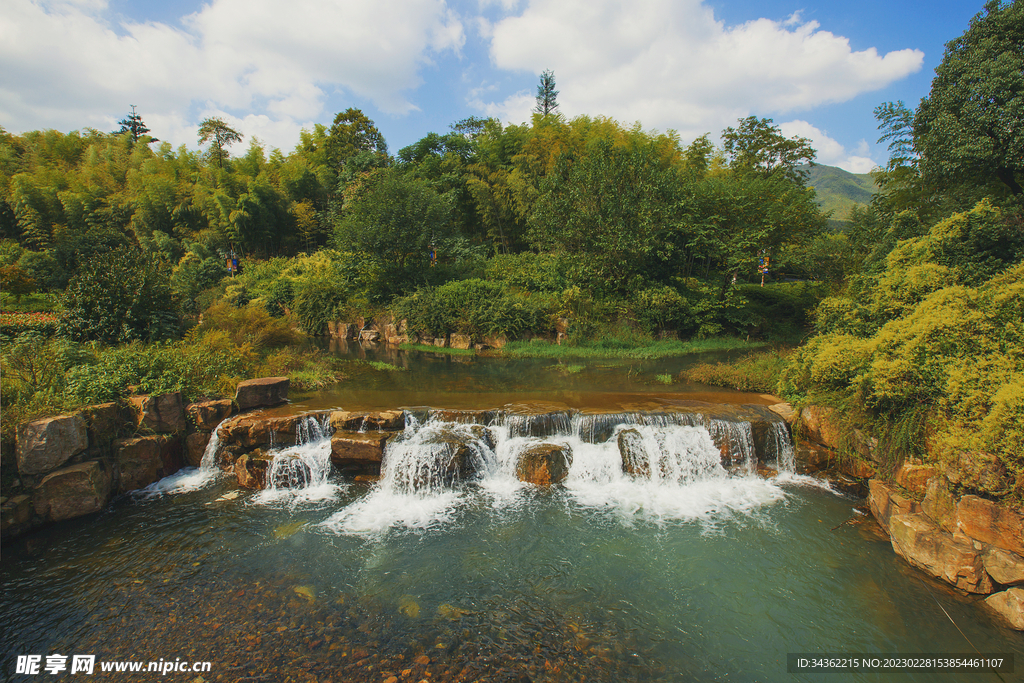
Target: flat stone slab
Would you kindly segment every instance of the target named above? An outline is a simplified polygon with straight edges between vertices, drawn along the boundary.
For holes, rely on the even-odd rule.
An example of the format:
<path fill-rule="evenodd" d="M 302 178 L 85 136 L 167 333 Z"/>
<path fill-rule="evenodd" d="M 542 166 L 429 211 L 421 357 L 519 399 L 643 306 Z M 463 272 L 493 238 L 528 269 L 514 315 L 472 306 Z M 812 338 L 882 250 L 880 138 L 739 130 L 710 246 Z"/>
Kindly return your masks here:
<path fill-rule="evenodd" d="M 36 514 L 51 521 L 60 521 L 98 512 L 104 509 L 109 501 L 113 487 L 113 473 L 99 461 L 88 461 L 55 471 L 43 478 L 33 498 Z"/>
<path fill-rule="evenodd" d="M 237 385 L 235 401 L 240 411 L 261 407 L 269 407 L 281 404 L 287 401 L 290 381 L 287 377 L 269 377 L 242 381 Z"/>

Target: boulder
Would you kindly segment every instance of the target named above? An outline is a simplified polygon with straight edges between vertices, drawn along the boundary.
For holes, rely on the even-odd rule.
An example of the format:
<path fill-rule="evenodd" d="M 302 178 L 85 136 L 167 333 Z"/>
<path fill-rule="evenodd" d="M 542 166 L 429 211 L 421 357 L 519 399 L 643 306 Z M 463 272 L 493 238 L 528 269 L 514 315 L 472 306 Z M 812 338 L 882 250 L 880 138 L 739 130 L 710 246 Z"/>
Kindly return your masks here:
<path fill-rule="evenodd" d="M 840 457 L 838 465 L 838 470 L 842 473 L 854 478 L 861 479 L 868 479 L 872 477 L 877 473 L 872 465 L 857 457 L 852 456 Z"/>
<path fill-rule="evenodd" d="M 947 463 L 945 474 L 948 480 L 953 484 L 976 491 L 997 496 L 1007 493 L 1011 486 L 1012 482 L 1001 460 L 995 455 L 983 452 L 958 452 L 952 461 Z"/>
<path fill-rule="evenodd" d="M 357 337 L 358 329 L 355 323 L 342 322 L 330 323 L 329 330 L 332 336 L 344 340 L 355 340 Z"/>
<path fill-rule="evenodd" d="M 28 529 L 31 525 L 33 514 L 32 496 L 24 494 L 20 494 L 7 500 L 0 507 L 0 538 L 18 534 Z"/>
<path fill-rule="evenodd" d="M 234 463 L 234 472 L 240 487 L 253 490 L 260 490 L 265 489 L 270 462 L 260 450 L 254 452 L 241 455 Z"/>
<path fill-rule="evenodd" d="M 378 473 L 384 456 L 385 447 L 388 440 L 393 434 L 385 432 L 371 432 L 363 433 L 338 431 L 331 438 L 331 459 L 333 464 L 341 470 L 358 471 L 371 474 Z"/>
<path fill-rule="evenodd" d="M 482 339 L 482 344 L 489 348 L 497 349 L 501 349 L 506 345 L 507 341 L 505 335 L 496 335 L 492 336 L 484 336 Z"/>
<path fill-rule="evenodd" d="M 882 464 L 878 452 L 878 439 L 859 429 L 852 429 L 852 443 L 855 451 L 863 458 L 878 464 Z"/>
<path fill-rule="evenodd" d="M 199 431 L 211 432 L 225 419 L 231 416 L 234 410 L 233 402 L 229 399 L 198 402 L 188 405 L 186 411 Z"/>
<path fill-rule="evenodd" d="M 935 467 L 928 465 L 917 465 L 904 463 L 895 474 L 894 481 L 908 491 L 924 495 L 927 491 L 927 487 L 930 480 L 937 477 L 938 472 Z"/>
<path fill-rule="evenodd" d="M 619 432 L 617 439 L 617 444 L 621 459 L 622 471 L 630 476 L 642 478 L 651 478 L 650 463 L 642 442 L 642 437 L 636 429 L 624 429 Z"/>
<path fill-rule="evenodd" d="M 182 466 L 182 443 L 180 438 L 161 435 L 151 435 L 119 440 L 114 443 L 114 456 L 120 473 L 118 492 L 122 493 L 143 488 L 178 471 Z"/>
<path fill-rule="evenodd" d="M 1013 585 L 1024 584 L 1024 557 L 1002 549 L 991 546 L 987 546 L 982 555 L 983 563 L 987 572 L 997 583 L 1008 586 Z"/>
<path fill-rule="evenodd" d="M 118 437 L 128 421 L 120 405 L 112 402 L 85 407 L 79 411 L 87 425 L 88 440 L 90 447 L 101 447 L 108 444 Z"/>
<path fill-rule="evenodd" d="M 150 396 L 135 396 L 129 397 L 129 402 L 135 408 L 137 425 L 143 429 L 158 433 L 168 433 L 185 432 L 187 425 L 181 392 L 172 392 L 165 394 Z"/>
<path fill-rule="evenodd" d="M 834 409 L 813 405 L 804 408 L 801 412 L 801 420 L 806 433 L 809 439 L 815 442 L 826 446 L 834 450 L 838 450 L 840 443 L 840 432 L 836 422 L 837 413 Z"/>
<path fill-rule="evenodd" d="M 1024 524 L 1020 515 L 1013 511 L 992 501 L 975 496 L 969 495 L 961 498 L 957 508 L 957 528 L 972 538 L 1024 556 Z"/>
<path fill-rule="evenodd" d="M 429 343 L 436 347 L 444 348 L 448 347 L 448 339 L 447 335 L 444 336 L 436 337 Z"/>
<path fill-rule="evenodd" d="M 19 425 L 17 429 L 16 446 L 18 472 L 23 475 L 31 475 L 42 474 L 61 466 L 73 456 L 85 450 L 89 446 L 86 421 L 79 415 L 64 415 L 55 417 L 43 418 Z"/>
<path fill-rule="evenodd" d="M 217 432 L 222 443 L 227 446 L 237 446 L 245 450 L 251 450 L 258 447 L 265 447 L 295 445 L 297 426 L 311 417 L 320 421 L 325 413 L 308 413 L 308 414 L 271 417 L 259 414 L 240 415 L 222 424 Z"/>
<path fill-rule="evenodd" d="M 897 515 L 908 515 L 917 513 L 921 511 L 921 507 L 919 503 L 898 493 L 892 486 L 876 479 L 872 479 L 869 483 L 869 490 L 868 501 L 871 512 L 880 525 L 888 532 L 890 527 L 890 518 Z"/>
<path fill-rule="evenodd" d="M 212 432 L 196 432 L 188 435 L 185 439 L 184 452 L 184 459 L 186 464 L 193 467 L 199 467 L 206 448 L 212 436 Z"/>
<path fill-rule="evenodd" d="M 402 431 L 405 427 L 404 410 L 390 410 L 388 411 L 335 411 L 330 414 L 330 425 L 336 430 L 363 432 L 368 431 Z"/>
<path fill-rule="evenodd" d="M 816 472 L 829 467 L 831 459 L 835 457 L 833 453 L 823 446 L 809 442 L 798 442 L 795 447 L 795 457 L 796 471 L 801 474 L 808 474 Z"/>
<path fill-rule="evenodd" d="M 796 422 L 799 416 L 798 414 L 789 402 L 783 402 L 767 406 L 769 410 L 783 418 L 787 423 L 792 424 Z"/>
<path fill-rule="evenodd" d="M 1024 589 L 1018 588 L 1012 588 L 1008 590 L 993 594 L 984 600 L 985 604 L 1008 623 L 1011 627 L 1017 630 L 1024 630 Z"/>
<path fill-rule="evenodd" d="M 242 381 L 237 385 L 235 401 L 240 411 L 245 411 L 253 408 L 274 406 L 287 401 L 290 381 L 287 377 L 267 377 L 263 378 Z"/>
<path fill-rule="evenodd" d="M 956 501 L 946 485 L 945 480 L 941 477 L 934 477 L 927 482 L 924 498 L 921 505 L 922 511 L 947 532 L 952 533 L 956 530 Z"/>
<path fill-rule="evenodd" d="M 962 536 L 954 536 L 943 531 L 923 513 L 895 515 L 890 518 L 891 539 L 894 550 L 911 564 L 938 578 L 942 579 L 962 590 L 972 593 L 987 594 L 993 590 L 992 581 L 985 569 L 979 552 L 970 540 Z"/>
<path fill-rule="evenodd" d="M 530 448 L 521 454 L 517 466 L 517 476 L 521 481 L 540 486 L 548 486 L 559 483 L 564 480 L 568 473 L 572 460 L 571 450 L 567 446 L 552 444 L 540 444 Z"/>
<path fill-rule="evenodd" d="M 365 329 L 360 331 L 359 336 L 359 341 L 373 343 L 378 341 L 381 339 L 381 335 L 379 331 L 371 329 Z"/>
<path fill-rule="evenodd" d="M 454 333 L 450 335 L 450 347 L 454 349 L 461 349 L 463 350 L 470 349 L 472 345 L 472 341 L 470 335 Z"/>
<path fill-rule="evenodd" d="M 45 519 L 52 521 L 60 521 L 98 512 L 105 508 L 110 499 L 113 488 L 113 477 L 111 472 L 101 461 L 93 460 L 74 465 L 54 471 L 43 478 L 37 487 L 33 499 L 36 514 Z"/>

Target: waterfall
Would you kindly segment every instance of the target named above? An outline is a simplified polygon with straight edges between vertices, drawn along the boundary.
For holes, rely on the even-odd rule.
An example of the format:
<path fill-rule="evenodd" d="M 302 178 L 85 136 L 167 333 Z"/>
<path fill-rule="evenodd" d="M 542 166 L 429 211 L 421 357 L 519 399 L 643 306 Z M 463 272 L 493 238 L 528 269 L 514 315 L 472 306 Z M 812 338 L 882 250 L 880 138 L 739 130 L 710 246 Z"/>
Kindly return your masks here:
<path fill-rule="evenodd" d="M 201 460 L 199 469 L 203 471 L 217 470 L 216 460 L 216 456 L 220 446 L 220 438 L 218 432 L 221 426 L 231 418 L 229 417 L 221 421 L 213 430 L 205 448 Z"/>
<path fill-rule="evenodd" d="M 790 435 L 788 424 L 783 421 L 772 421 L 770 425 L 766 447 L 769 452 L 766 457 L 771 454 L 775 456 L 776 468 L 778 472 L 795 473 L 795 450 Z"/>
<path fill-rule="evenodd" d="M 136 497 L 146 498 L 168 494 L 175 494 L 193 491 L 203 488 L 212 483 L 222 474 L 216 463 L 216 456 L 220 446 L 220 439 L 218 433 L 219 427 L 232 418 L 228 417 L 221 421 L 213 430 L 205 448 L 198 468 L 190 467 L 184 467 L 176 473 L 163 478 L 139 491 L 133 492 Z"/>
<path fill-rule="evenodd" d="M 298 420 L 295 427 L 295 445 L 272 451 L 273 458 L 267 470 L 265 489 L 257 494 L 255 501 L 262 503 L 285 501 L 295 502 L 324 500 L 333 498 L 339 486 L 328 482 L 332 470 L 331 459 L 331 429 L 328 415 L 311 416 Z"/>

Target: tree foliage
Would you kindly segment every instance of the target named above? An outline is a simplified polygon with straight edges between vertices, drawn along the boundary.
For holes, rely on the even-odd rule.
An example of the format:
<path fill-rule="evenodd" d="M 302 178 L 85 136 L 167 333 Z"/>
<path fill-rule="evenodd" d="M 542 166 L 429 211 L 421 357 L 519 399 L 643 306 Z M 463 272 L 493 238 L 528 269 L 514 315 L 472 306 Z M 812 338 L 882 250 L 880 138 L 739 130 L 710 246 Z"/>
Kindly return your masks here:
<path fill-rule="evenodd" d="M 198 133 L 198 140 L 200 145 L 212 141 L 210 152 L 211 157 L 216 161 L 218 168 L 223 168 L 224 162 L 228 157 L 226 146 L 242 140 L 242 135 L 230 127 L 221 118 L 207 118 L 200 125 Z"/>
<path fill-rule="evenodd" d="M 541 75 L 537 90 L 536 101 L 534 112 L 543 116 L 547 116 L 556 112 L 558 108 L 557 97 L 559 91 L 555 89 L 555 80 L 554 73 L 550 70 L 545 70 Z"/>

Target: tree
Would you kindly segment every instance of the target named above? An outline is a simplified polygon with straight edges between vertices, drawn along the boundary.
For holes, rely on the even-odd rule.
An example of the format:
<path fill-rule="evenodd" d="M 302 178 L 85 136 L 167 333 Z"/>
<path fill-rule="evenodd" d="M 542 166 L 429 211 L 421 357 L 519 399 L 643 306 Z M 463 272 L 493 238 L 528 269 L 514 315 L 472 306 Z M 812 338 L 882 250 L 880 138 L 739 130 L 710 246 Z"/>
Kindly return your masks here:
<path fill-rule="evenodd" d="M 983 11 L 973 18 L 968 29 L 963 35 L 947 44 L 944 57 L 936 72 L 929 95 L 922 100 L 913 121 L 914 143 L 919 152 L 924 175 L 953 184 L 984 186 L 996 180 L 1013 195 L 1022 195 L 1024 179 L 1024 62 L 1024 2 L 1017 0 L 1005 6 L 999 0 L 989 0 Z"/>
<path fill-rule="evenodd" d="M 540 82 L 537 89 L 535 112 L 544 116 L 555 113 L 558 108 L 556 99 L 559 91 L 555 90 L 555 78 L 552 70 L 545 70 L 540 77 Z"/>
<path fill-rule="evenodd" d="M 122 128 L 114 133 L 116 135 L 121 135 L 126 133 L 130 133 L 133 143 L 138 142 L 141 136 L 150 132 L 150 128 L 146 127 L 141 117 L 136 111 L 136 105 L 130 105 L 132 112 L 124 119 L 118 121 Z M 158 142 L 159 140 L 151 137 L 150 142 Z"/>
<path fill-rule="evenodd" d="M 329 161 L 334 167 L 339 173 L 349 158 L 361 152 L 369 151 L 386 158 L 389 151 L 384 138 L 372 121 L 360 109 L 350 108 L 345 111 L 337 114 L 330 129 L 326 142 L 326 152 Z"/>
<path fill-rule="evenodd" d="M 805 173 L 798 168 L 802 164 L 811 164 L 817 155 L 809 139 L 801 137 L 786 138 L 770 118 L 759 119 L 753 115 L 740 120 L 738 128 L 727 127 L 722 134 L 724 150 L 734 169 L 752 171 L 765 176 L 780 174 L 801 184 L 805 182 Z"/>
<path fill-rule="evenodd" d="M 210 151 L 210 156 L 217 161 L 218 168 L 223 168 L 223 161 L 229 156 L 224 146 L 241 141 L 242 135 L 230 127 L 221 118 L 207 118 L 201 124 L 198 132 L 200 145 L 212 140 Z"/>

